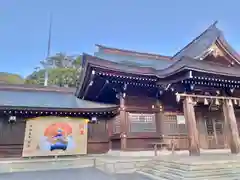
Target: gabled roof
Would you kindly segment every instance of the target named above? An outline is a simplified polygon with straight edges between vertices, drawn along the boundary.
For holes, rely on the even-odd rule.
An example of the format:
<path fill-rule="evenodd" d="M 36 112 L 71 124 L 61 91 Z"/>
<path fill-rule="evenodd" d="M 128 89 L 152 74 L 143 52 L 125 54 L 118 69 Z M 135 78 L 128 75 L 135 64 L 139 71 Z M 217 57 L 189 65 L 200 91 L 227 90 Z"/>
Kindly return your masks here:
<path fill-rule="evenodd" d="M 217 21 L 216 21 L 199 36 L 197 37 L 186 46 L 178 52 L 171 58 L 174 60 L 178 60 L 185 56 L 186 57 L 194 58 L 195 59 L 204 59 L 204 58 L 211 50 L 211 48 L 213 44 L 217 44 L 221 46 L 220 48 L 226 53 L 232 57 L 232 59 L 238 63 L 240 63 L 240 57 L 238 53 L 228 44 L 224 37 L 222 32 L 216 27 Z"/>
<path fill-rule="evenodd" d="M 71 93 L 54 92 L 40 91 L 30 91 L 4 90 L 0 90 L 0 106 L 3 107 L 8 107 L 27 108 L 32 109 L 30 108 L 49 109 L 63 109 L 85 111 L 92 111 L 92 109 L 99 111 L 106 109 L 115 109 L 118 107 L 115 105 L 113 105 L 98 103 L 93 102 L 79 99 L 76 97 Z"/>

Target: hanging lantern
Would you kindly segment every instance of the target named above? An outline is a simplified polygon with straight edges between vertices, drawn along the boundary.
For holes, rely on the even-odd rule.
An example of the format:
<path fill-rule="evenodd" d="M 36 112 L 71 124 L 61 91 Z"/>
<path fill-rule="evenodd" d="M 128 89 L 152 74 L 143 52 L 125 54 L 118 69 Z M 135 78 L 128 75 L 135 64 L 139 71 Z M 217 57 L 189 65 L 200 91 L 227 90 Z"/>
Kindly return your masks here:
<path fill-rule="evenodd" d="M 215 101 L 215 105 L 218 105 L 216 106 L 220 105 L 219 100 L 217 98 Z"/>
<path fill-rule="evenodd" d="M 208 105 L 209 104 L 207 98 L 204 98 L 204 105 Z"/>
<path fill-rule="evenodd" d="M 176 101 L 179 102 L 180 102 L 180 96 L 177 92 L 176 97 Z"/>

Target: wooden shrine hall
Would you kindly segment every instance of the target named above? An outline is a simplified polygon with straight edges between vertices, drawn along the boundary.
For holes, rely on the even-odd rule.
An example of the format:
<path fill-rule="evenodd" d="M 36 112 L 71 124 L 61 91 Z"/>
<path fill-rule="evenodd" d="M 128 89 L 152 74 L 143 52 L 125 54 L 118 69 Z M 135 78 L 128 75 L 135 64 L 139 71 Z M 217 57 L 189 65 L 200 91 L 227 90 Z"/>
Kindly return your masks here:
<path fill-rule="evenodd" d="M 190 155 L 200 155 L 201 149 L 230 149 L 232 153 L 237 154 L 240 150 L 239 132 L 240 124 L 240 56 L 227 42 L 221 32 L 214 23 L 182 49 L 173 56 L 166 56 L 107 47 L 102 45 L 96 45 L 98 49 L 93 55 L 83 54 L 81 75 L 77 87 L 72 89 L 66 88 L 28 86 L 0 84 L 0 157 L 13 157 L 54 156 L 59 154 L 64 155 L 72 155 L 102 153 L 106 153 L 111 150 L 126 151 L 153 150 L 153 144 L 161 144 L 162 148 L 178 150 L 189 150 Z"/>
<path fill-rule="evenodd" d="M 156 142 L 163 143 L 168 149 L 173 141 L 176 150 L 181 150 L 188 149 L 191 155 L 200 155 L 200 149 L 219 149 L 230 148 L 232 153 L 239 153 L 240 149 L 239 133 L 240 121 L 240 93 L 239 89 L 240 85 L 240 56 L 227 42 L 222 33 L 216 26 L 215 22 L 201 34 L 181 50 L 171 57 L 154 54 L 144 53 L 107 47 L 97 44 L 98 50 L 94 55 L 83 54 L 83 69 L 79 85 L 75 94 L 80 99 L 113 104 L 119 104 L 119 113 L 111 120 L 108 128 L 109 140 L 109 149 L 116 150 L 143 150 L 152 149 L 151 143 Z"/>

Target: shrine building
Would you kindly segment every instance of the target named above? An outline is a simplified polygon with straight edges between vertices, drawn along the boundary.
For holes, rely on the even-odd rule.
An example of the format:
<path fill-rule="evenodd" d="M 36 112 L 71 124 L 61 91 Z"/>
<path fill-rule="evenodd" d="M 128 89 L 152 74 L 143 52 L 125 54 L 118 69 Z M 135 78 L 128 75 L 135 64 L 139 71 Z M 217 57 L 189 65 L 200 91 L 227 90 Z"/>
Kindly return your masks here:
<path fill-rule="evenodd" d="M 93 55 L 83 54 L 82 70 L 77 89 L 65 88 L 0 85 L 0 157 L 27 156 L 63 155 L 80 154 L 106 153 L 110 150 L 132 151 L 147 150 L 153 150 L 153 144 L 158 143 L 171 150 L 173 143 L 175 150 L 189 150 L 189 155 L 200 155 L 202 149 L 230 149 L 232 153 L 236 154 L 240 152 L 239 128 L 240 124 L 240 56 L 226 41 L 221 30 L 217 29 L 215 22 L 198 36 L 173 56 L 166 56 L 113 48 L 100 45 L 96 45 L 98 49 Z M 63 136 L 64 141 L 58 137 Z"/>

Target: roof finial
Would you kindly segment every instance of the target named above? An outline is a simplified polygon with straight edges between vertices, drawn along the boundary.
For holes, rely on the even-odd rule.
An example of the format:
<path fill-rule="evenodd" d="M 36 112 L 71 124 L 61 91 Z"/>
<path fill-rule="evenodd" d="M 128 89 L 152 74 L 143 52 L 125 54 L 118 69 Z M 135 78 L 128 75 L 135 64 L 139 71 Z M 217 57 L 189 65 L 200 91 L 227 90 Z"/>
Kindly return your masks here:
<path fill-rule="evenodd" d="M 217 26 L 215 25 L 219 22 L 217 20 L 213 22 L 215 23 L 212 24 L 212 26 Z"/>

